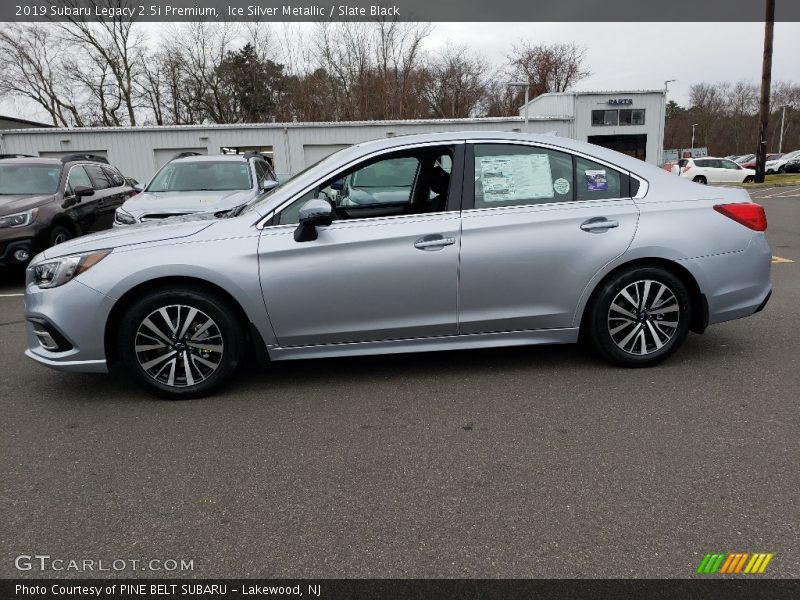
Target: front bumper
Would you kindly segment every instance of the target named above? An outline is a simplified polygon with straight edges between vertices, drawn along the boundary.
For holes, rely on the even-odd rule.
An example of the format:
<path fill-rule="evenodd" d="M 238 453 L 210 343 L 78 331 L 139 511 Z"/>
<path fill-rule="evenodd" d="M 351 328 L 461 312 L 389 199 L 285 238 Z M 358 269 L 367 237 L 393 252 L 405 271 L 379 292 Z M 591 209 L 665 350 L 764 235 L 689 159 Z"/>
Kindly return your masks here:
<path fill-rule="evenodd" d="M 0 241 L 0 267 L 17 267 L 26 266 L 34 254 L 34 243 L 32 239 L 20 239 L 22 240 L 4 241 Z M 21 259 L 15 256 L 21 252 L 27 253 L 25 257 Z"/>
<path fill-rule="evenodd" d="M 25 353 L 28 357 L 48 367 L 64 371 L 101 373 L 108 371 L 105 353 L 105 327 L 111 303 L 108 297 L 83 284 L 78 280 L 73 280 L 57 288 L 40 289 L 28 280 L 25 294 L 25 312 L 28 348 Z M 56 341 L 57 349 L 49 349 L 45 346 L 52 346 L 52 340 Z M 43 330 L 51 335 L 42 335 Z"/>

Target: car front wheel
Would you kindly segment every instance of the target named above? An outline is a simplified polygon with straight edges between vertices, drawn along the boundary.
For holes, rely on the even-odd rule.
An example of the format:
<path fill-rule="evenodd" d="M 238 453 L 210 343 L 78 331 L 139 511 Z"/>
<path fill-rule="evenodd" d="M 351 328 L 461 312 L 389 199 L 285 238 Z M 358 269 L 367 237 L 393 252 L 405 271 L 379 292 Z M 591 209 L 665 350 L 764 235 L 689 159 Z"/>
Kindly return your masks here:
<path fill-rule="evenodd" d="M 592 305 L 587 324 L 591 341 L 600 355 L 611 363 L 626 367 L 642 367 L 654 365 L 664 360 L 679 348 L 688 334 L 691 312 L 691 303 L 686 287 L 680 279 L 667 270 L 657 267 L 640 267 L 620 273 L 602 285 Z"/>
<path fill-rule="evenodd" d="M 236 371 L 242 359 L 244 336 L 241 325 L 227 302 L 214 294 L 198 290 L 176 288 L 156 291 L 144 297 L 127 310 L 119 330 L 119 356 L 136 383 L 152 394 L 169 399 L 188 399 L 208 395 L 228 380 Z"/>

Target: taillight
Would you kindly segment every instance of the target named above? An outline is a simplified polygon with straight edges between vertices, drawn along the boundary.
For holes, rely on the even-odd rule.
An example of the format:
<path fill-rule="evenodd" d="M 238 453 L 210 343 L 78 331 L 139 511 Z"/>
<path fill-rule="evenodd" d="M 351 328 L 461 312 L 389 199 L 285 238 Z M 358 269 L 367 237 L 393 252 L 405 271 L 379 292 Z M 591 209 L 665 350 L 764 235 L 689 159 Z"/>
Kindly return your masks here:
<path fill-rule="evenodd" d="M 763 207 L 756 203 L 734 203 L 730 204 L 715 205 L 714 210 L 755 231 L 765 231 L 767 228 L 767 218 Z"/>
<path fill-rule="evenodd" d="M 692 167 L 689 165 L 687 165 L 682 168 L 681 172 L 684 173 L 688 172 Z"/>

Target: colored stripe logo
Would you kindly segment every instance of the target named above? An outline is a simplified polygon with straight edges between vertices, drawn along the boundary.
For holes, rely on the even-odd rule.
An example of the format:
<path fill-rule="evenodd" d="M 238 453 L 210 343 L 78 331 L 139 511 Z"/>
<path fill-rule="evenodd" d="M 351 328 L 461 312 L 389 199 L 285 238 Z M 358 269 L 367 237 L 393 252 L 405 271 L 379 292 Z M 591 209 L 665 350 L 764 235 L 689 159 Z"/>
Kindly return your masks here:
<path fill-rule="evenodd" d="M 774 555 L 773 553 L 757 553 L 738 552 L 734 553 L 706 553 L 696 571 L 699 574 L 763 574 Z"/>

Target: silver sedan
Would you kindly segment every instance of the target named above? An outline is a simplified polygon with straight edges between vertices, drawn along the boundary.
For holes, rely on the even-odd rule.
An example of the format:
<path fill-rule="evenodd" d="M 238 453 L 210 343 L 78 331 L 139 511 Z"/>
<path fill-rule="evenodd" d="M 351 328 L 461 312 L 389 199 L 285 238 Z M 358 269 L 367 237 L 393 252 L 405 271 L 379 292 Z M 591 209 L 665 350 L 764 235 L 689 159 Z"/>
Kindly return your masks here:
<path fill-rule="evenodd" d="M 29 264 L 26 284 L 27 356 L 47 366 L 67 371 L 106 372 L 113 363 L 121 363 L 140 386 L 165 398 L 195 398 L 219 388 L 250 357 L 274 361 L 305 358 L 575 342 L 583 334 L 603 358 L 616 365 L 638 367 L 658 364 L 678 349 L 690 331 L 702 333 L 708 325 L 751 315 L 763 308 L 772 292 L 765 212 L 741 190 L 700 186 L 615 151 L 567 139 L 501 132 L 459 133 L 397 137 L 360 144 L 335 153 L 236 211 L 164 220 L 84 237 L 48 249 Z M 344 183 L 358 181 L 358 198 L 349 198 L 355 188 Z"/>

